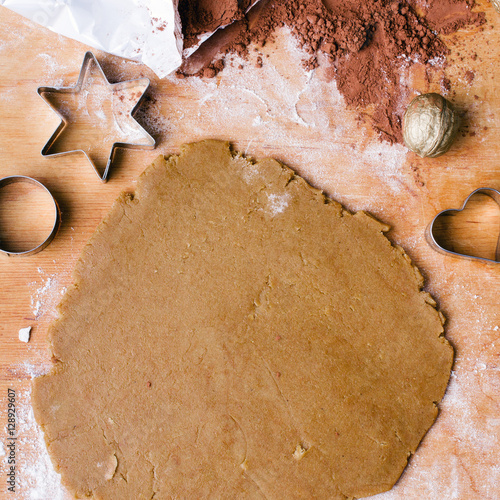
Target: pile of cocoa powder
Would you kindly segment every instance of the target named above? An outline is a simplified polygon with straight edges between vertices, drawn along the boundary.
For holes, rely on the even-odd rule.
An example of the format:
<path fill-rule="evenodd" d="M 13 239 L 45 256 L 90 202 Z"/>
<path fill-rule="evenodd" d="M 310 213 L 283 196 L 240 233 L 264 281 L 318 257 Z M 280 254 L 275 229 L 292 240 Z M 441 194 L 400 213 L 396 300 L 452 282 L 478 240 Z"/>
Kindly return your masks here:
<path fill-rule="evenodd" d="M 402 142 L 400 101 L 412 91 L 401 81 L 402 68 L 418 63 L 430 66 L 439 61 L 444 62 L 449 51 L 440 35 L 452 33 L 465 26 L 479 26 L 485 22 L 484 14 L 473 12 L 474 0 L 262 0 L 252 9 L 245 13 L 251 2 L 247 0 L 180 0 L 179 8 L 185 37 L 191 46 L 205 33 L 230 23 L 228 28 L 218 30 L 194 59 L 203 62 L 201 67 L 194 65 L 195 73 L 207 77 L 214 77 L 224 66 L 224 55 L 233 52 L 245 57 L 251 44 L 262 46 L 271 41 L 277 28 L 288 27 L 309 56 L 303 63 L 308 70 L 318 66 L 318 57 L 332 69 L 338 88 L 344 97 L 348 106 L 359 110 L 362 115 L 369 107 L 371 123 L 381 138 L 390 142 Z M 181 72 L 185 75 L 192 74 L 188 60 Z M 262 64 L 262 59 L 258 57 L 257 64 Z"/>
<path fill-rule="evenodd" d="M 251 4 L 249 0 L 206 0 L 192 1 L 180 0 L 179 5 L 179 10 L 182 20 L 184 43 L 184 47 L 187 48 L 197 44 L 200 36 L 206 33 L 214 31 L 221 26 L 224 26 L 238 20 L 243 19 L 246 11 Z"/>

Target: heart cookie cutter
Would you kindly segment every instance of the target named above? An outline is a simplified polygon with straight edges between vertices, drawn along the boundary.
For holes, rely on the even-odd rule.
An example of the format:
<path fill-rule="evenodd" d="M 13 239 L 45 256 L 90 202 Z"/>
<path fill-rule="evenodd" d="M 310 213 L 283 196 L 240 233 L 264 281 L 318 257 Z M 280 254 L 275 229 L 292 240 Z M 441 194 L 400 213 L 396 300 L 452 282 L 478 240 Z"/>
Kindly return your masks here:
<path fill-rule="evenodd" d="M 60 210 L 57 202 L 49 190 L 45 185 L 33 178 L 19 175 L 5 177 L 0 179 L 0 189 L 10 184 L 23 182 L 31 184 L 49 195 L 54 212 L 53 220 L 54 220 L 52 228 L 46 239 L 36 246 L 27 250 L 19 251 L 13 251 L 2 248 L 2 242 L 0 239 L 0 253 L 9 256 L 27 256 L 35 254 L 46 248 L 56 235 L 59 228 L 61 219 Z"/>
<path fill-rule="evenodd" d="M 463 211 L 471 198 L 477 194 L 483 194 L 488 196 L 494 200 L 500 207 L 500 193 L 498 190 L 491 188 L 483 187 L 475 190 L 466 198 L 460 209 L 447 209 L 438 213 L 427 227 L 425 235 L 428 243 L 433 249 L 443 254 L 491 263 L 500 263 L 500 235 L 498 239 L 495 254 L 495 260 L 482 257 L 478 257 L 460 253 L 449 250 L 443 247 L 437 242 L 434 230 L 435 223 L 438 218 L 445 213 L 457 213 Z"/>

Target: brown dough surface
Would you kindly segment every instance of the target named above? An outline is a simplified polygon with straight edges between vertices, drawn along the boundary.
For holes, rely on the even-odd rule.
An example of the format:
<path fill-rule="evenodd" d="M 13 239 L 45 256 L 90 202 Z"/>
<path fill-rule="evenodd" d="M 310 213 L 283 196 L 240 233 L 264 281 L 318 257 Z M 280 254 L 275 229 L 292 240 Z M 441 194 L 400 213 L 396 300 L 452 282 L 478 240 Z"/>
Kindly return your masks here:
<path fill-rule="evenodd" d="M 230 151 L 227 142 L 207 141 L 183 146 L 180 156 L 160 157 L 140 177 L 135 195 L 122 195 L 85 249 L 75 270 L 75 284 L 66 292 L 50 334 L 55 363 L 53 372 L 34 381 L 34 412 L 43 428 L 49 452 L 65 484 L 75 495 L 114 500 L 157 499 L 341 499 L 371 495 L 391 488 L 437 415 L 437 407 L 448 381 L 454 352 L 443 336 L 442 320 L 431 297 L 421 290 L 423 279 L 401 248 L 393 247 L 383 233 L 388 228 L 362 212 L 352 215 L 272 158 L 253 163 Z"/>

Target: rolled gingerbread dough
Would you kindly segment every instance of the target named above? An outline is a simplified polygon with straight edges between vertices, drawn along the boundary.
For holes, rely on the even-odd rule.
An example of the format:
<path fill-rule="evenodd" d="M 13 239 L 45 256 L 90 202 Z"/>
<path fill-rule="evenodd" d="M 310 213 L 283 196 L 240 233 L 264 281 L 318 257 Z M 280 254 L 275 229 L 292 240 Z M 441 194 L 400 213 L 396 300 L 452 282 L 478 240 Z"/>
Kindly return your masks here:
<path fill-rule="evenodd" d="M 422 291 L 423 279 L 402 249 L 392 246 L 383 233 L 388 228 L 362 212 L 352 215 L 279 163 L 269 158 L 255 163 L 232 151 L 226 142 L 208 141 L 182 146 L 180 156 L 160 157 L 140 177 L 135 195 L 122 194 L 83 252 L 75 272 L 75 281 L 59 305 L 60 318 L 51 325 L 50 336 L 55 364 L 52 372 L 34 381 L 34 412 L 44 431 L 49 453 L 67 488 L 77 497 L 88 496 L 98 499 L 339 499 L 371 495 L 391 488 L 437 415 L 437 404 L 445 392 L 454 353 L 443 335 L 442 318 L 429 294 Z"/>

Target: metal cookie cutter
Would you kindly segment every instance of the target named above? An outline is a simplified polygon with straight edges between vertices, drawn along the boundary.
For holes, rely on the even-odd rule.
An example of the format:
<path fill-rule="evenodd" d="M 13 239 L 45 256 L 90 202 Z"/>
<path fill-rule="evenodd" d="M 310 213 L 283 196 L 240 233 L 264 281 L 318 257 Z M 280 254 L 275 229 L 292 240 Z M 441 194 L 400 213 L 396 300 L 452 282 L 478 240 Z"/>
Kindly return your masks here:
<path fill-rule="evenodd" d="M 11 176 L 0 179 L 0 189 L 12 183 L 23 182 L 32 184 L 46 192 L 49 196 L 52 202 L 54 210 L 54 222 L 51 231 L 45 240 L 36 247 L 23 251 L 12 251 L 2 248 L 2 242 L 0 238 L 0 253 L 9 256 L 26 256 L 35 254 L 46 248 L 49 243 L 53 240 L 59 228 L 61 219 L 59 206 L 47 187 L 37 180 L 30 177 L 17 175 L 18 176 Z"/>
<path fill-rule="evenodd" d="M 42 156 L 59 156 L 64 154 L 83 153 L 94 169 L 101 181 L 106 182 L 110 167 L 113 161 L 116 148 L 149 149 L 154 149 L 156 145 L 155 139 L 135 120 L 134 116 L 150 84 L 150 80 L 146 78 L 125 81 L 111 84 L 106 77 L 99 63 L 93 53 L 89 51 L 85 54 L 77 83 L 74 87 L 40 87 L 36 90 L 40 96 L 59 117 L 61 122 L 41 151 Z M 121 139 L 113 143 L 111 149 L 107 163 L 101 175 L 90 155 L 84 149 L 75 149 L 57 152 L 51 152 L 52 148 L 65 129 L 70 126 L 70 122 L 48 98 L 49 94 L 78 94 L 85 90 L 90 84 L 95 83 L 95 79 L 99 79 L 109 93 L 111 100 L 115 94 L 120 94 L 114 102 L 123 101 L 124 95 L 128 95 L 130 99 L 127 109 L 127 114 L 113 111 L 113 120 L 121 134 Z M 127 137 L 125 130 L 132 134 Z M 125 139 L 132 139 L 131 143 Z M 108 130 L 102 133 L 109 133 Z"/>
<path fill-rule="evenodd" d="M 472 196 L 476 194 L 483 194 L 490 197 L 500 206 L 500 193 L 498 190 L 491 188 L 483 187 L 475 190 L 467 197 L 460 209 L 450 209 L 444 210 L 437 214 L 428 226 L 425 235 L 430 246 L 435 250 L 441 253 L 449 255 L 492 263 L 500 263 L 500 234 L 497 244 L 495 255 L 495 260 L 482 257 L 478 257 L 459 253 L 444 248 L 436 241 L 434 230 L 434 225 L 437 219 L 444 213 L 457 213 L 463 211 Z"/>

